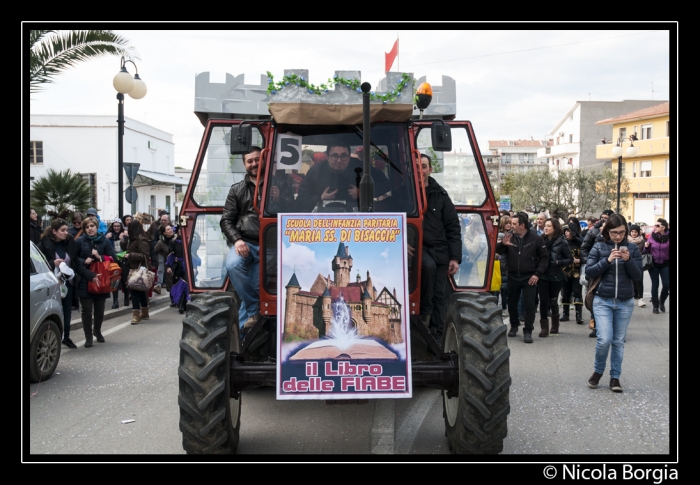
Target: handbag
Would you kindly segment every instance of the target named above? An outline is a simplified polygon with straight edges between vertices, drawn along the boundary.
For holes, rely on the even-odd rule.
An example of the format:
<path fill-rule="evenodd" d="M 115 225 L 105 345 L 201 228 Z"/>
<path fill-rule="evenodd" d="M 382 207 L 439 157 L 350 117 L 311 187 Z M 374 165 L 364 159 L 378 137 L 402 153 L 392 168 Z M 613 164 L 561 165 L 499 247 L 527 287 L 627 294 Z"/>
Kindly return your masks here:
<path fill-rule="evenodd" d="M 593 279 L 589 285 L 588 290 L 585 297 L 584 303 L 587 310 L 592 312 L 592 308 L 593 300 L 595 295 L 595 291 L 602 277 L 602 275 L 594 279 Z"/>
<path fill-rule="evenodd" d="M 643 255 L 642 253 L 642 271 L 647 271 L 651 269 L 654 265 L 652 255 L 648 253 L 644 253 Z"/>
<path fill-rule="evenodd" d="M 111 291 L 115 291 L 119 289 L 120 284 L 121 280 L 121 276 L 122 270 L 120 265 L 116 261 L 111 261 L 109 267 L 110 281 Z"/>
<path fill-rule="evenodd" d="M 580 273 L 579 282 L 582 287 L 584 287 L 588 284 L 587 279 L 585 273 L 585 265 L 581 265 L 580 269 Z"/>
<path fill-rule="evenodd" d="M 146 292 L 150 290 L 154 283 L 155 276 L 154 272 L 147 270 L 145 266 L 141 266 L 137 269 L 132 269 L 130 270 L 127 282 L 127 288 L 133 290 Z"/>
<path fill-rule="evenodd" d="M 65 275 L 62 274 L 58 267 L 54 268 L 54 273 L 59 282 L 60 286 L 60 290 L 61 296 L 62 299 L 67 297 L 68 291 L 67 283 Z"/>
<path fill-rule="evenodd" d="M 500 292 L 502 282 L 500 264 L 500 260 L 496 259 L 494 261 L 492 278 L 491 283 L 491 287 L 490 292 Z"/>
<path fill-rule="evenodd" d="M 99 282 L 95 283 L 92 279 L 88 283 L 88 292 L 94 294 L 103 294 L 112 292 L 110 267 L 113 262 L 107 261 L 95 261 L 90 264 L 90 271 L 97 275 Z"/>

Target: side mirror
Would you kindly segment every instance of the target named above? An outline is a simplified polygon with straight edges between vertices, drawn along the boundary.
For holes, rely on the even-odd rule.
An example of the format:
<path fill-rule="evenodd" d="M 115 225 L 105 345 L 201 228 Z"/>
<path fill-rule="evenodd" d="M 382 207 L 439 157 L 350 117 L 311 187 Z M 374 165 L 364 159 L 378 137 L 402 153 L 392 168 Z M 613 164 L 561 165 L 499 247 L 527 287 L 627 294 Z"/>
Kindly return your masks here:
<path fill-rule="evenodd" d="M 241 125 L 231 127 L 230 146 L 230 151 L 232 155 L 241 154 L 246 154 L 250 152 L 252 135 L 252 126 L 241 123 Z"/>
<path fill-rule="evenodd" d="M 441 120 L 440 120 L 433 123 L 431 128 L 432 148 L 437 151 L 452 151 L 451 132 L 450 126 L 446 124 Z"/>

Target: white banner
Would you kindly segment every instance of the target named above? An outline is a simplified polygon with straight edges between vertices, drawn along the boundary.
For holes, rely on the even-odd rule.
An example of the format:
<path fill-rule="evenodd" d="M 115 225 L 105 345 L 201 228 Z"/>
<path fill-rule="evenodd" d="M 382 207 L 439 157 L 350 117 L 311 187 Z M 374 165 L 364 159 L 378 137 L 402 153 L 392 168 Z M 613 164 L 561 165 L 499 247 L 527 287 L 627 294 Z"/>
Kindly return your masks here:
<path fill-rule="evenodd" d="M 276 150 L 275 151 L 276 170 L 285 170 L 289 169 L 302 170 L 302 137 L 297 135 L 289 134 L 278 134 Z"/>

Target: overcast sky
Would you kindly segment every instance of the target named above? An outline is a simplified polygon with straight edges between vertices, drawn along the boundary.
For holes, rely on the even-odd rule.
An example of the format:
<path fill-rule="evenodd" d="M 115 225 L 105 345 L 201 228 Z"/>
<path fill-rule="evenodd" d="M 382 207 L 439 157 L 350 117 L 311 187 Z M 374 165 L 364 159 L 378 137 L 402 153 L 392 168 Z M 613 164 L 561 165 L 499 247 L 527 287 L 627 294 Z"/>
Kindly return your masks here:
<path fill-rule="evenodd" d="M 383 22 L 384 30 L 357 30 L 345 24 L 334 30 L 283 30 L 290 25 L 280 24 L 280 30 L 255 30 L 255 24 L 231 24 L 230 30 L 118 30 L 119 24 L 103 25 L 128 39 L 138 55 L 137 68 L 149 91 L 140 101 L 126 96 L 125 115 L 174 135 L 176 166 L 192 167 L 204 128 L 193 113 L 195 74 L 207 71 L 245 75 L 246 84 L 259 84 L 261 75 L 269 70 L 278 80 L 286 69 L 309 69 L 309 82 L 319 84 L 339 70 L 360 70 L 363 82 L 370 82 L 374 89 L 384 74 L 384 56 L 399 35 L 399 56 L 391 71 L 411 72 L 417 78 L 426 75 L 428 82 L 440 86 L 443 74 L 455 78 L 457 93 L 457 118 L 472 121 L 482 154 L 488 152 L 488 139 L 542 139 L 577 101 L 668 100 L 676 92 L 675 56 L 673 82 L 670 77 L 670 45 L 676 50 L 677 38 L 671 39 L 667 25 L 655 23 L 628 25 L 619 23 L 566 25 L 552 24 L 553 30 L 532 31 L 529 24 L 512 24 L 512 30 L 491 30 L 491 24 L 464 24 L 464 30 L 399 30 Z M 107 57 L 85 62 L 59 75 L 45 90 L 31 96 L 30 109 L 31 114 L 71 114 L 114 115 L 116 125 L 117 103 L 112 79 L 119 70 L 119 57 Z M 173 26 L 187 29 L 195 26 L 182 24 Z M 133 64 L 126 64 L 129 71 L 134 74 Z M 633 27 L 641 30 L 620 30 Z"/>

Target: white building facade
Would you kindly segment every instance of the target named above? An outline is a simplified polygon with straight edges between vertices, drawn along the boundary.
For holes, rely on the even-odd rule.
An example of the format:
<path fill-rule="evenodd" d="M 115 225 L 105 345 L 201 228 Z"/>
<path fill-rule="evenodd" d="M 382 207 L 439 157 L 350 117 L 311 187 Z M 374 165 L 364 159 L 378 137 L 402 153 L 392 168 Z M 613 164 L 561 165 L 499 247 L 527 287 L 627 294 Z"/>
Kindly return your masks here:
<path fill-rule="evenodd" d="M 92 205 L 97 209 L 102 220 L 110 221 L 124 214 L 118 214 L 119 197 L 118 190 L 118 126 L 114 115 L 30 115 L 30 192 L 35 180 L 40 178 L 50 169 L 61 171 L 68 169 L 75 173 L 80 173 L 93 189 Z M 133 205 L 123 199 L 124 213 L 144 212 L 157 216 L 159 210 L 174 211 L 177 185 L 187 186 L 190 180 L 175 176 L 174 146 L 173 135 L 130 118 L 125 118 L 123 145 L 123 163 L 139 163 L 140 167 L 134 183 L 138 196 Z M 125 173 L 123 179 L 123 190 L 130 184 Z"/>

